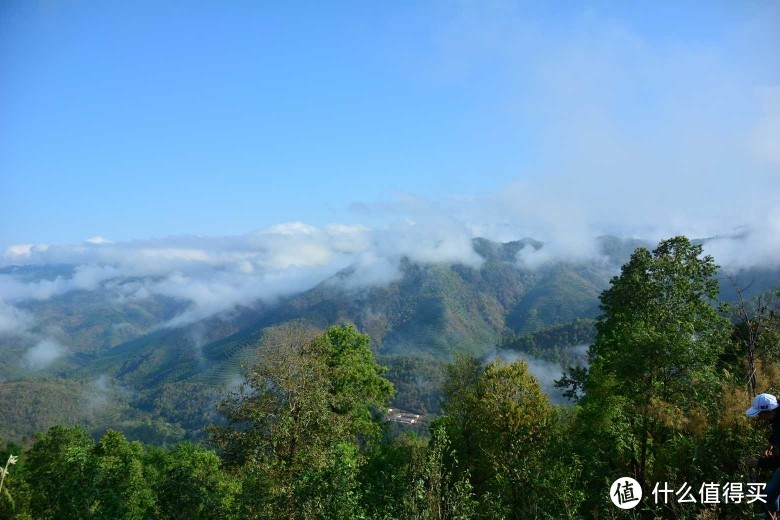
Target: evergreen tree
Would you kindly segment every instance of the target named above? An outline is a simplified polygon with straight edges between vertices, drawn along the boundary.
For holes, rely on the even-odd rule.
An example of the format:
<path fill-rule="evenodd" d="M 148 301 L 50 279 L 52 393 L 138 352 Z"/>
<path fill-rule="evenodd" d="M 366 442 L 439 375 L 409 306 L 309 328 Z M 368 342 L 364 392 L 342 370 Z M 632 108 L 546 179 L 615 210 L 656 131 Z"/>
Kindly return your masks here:
<path fill-rule="evenodd" d="M 232 518 L 238 486 L 238 482 L 221 469 L 219 457 L 214 452 L 184 441 L 170 450 L 160 449 L 148 449 L 145 458 L 145 468 L 155 494 L 156 518 L 175 520 L 224 519 Z"/>
<path fill-rule="evenodd" d="M 266 336 L 258 363 L 250 369 L 244 388 L 224 401 L 219 408 L 229 424 L 211 428 L 213 443 L 220 449 L 225 462 L 244 477 L 242 497 L 252 497 L 244 511 L 247 516 L 264 517 L 305 518 L 350 517 L 358 515 L 356 492 L 356 472 L 363 459 L 357 447 L 380 432 L 379 424 L 393 391 L 392 385 L 382 377 L 383 368 L 377 365 L 369 348 L 369 338 L 350 326 L 333 327 L 321 334 L 294 326 L 273 330 Z"/>
<path fill-rule="evenodd" d="M 661 242 L 654 251 L 638 248 L 600 297 L 602 313 L 596 321 L 597 336 L 589 352 L 590 370 L 575 375 L 574 382 L 583 384 L 585 393 L 580 402 L 579 435 L 592 487 L 590 497 L 601 497 L 605 486 L 619 476 L 633 476 L 644 487 L 651 483 L 700 476 L 699 468 L 693 467 L 694 452 L 704 439 L 711 416 L 716 413 L 721 389 L 715 363 L 727 344 L 730 325 L 714 304 L 718 295 L 717 268 L 712 257 L 702 255 L 702 246 L 692 244 L 686 237 L 676 237 Z"/>
<path fill-rule="evenodd" d="M 144 475 L 141 446 L 138 442 L 129 443 L 121 433 L 108 430 L 96 446 L 85 430 L 78 426 L 73 427 L 55 426 L 39 437 L 27 455 L 26 475 L 31 491 L 31 507 L 34 518 L 69 519 L 143 519 L 150 513 L 153 507 L 154 497 Z"/>

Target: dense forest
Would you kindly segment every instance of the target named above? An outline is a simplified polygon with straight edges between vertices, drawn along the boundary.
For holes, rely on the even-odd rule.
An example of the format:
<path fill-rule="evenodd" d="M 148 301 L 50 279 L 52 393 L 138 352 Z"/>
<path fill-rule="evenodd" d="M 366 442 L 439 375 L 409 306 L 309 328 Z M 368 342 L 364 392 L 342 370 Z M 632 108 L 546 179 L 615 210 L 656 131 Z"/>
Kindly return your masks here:
<path fill-rule="evenodd" d="M 55 426 L 25 445 L 0 443 L 4 470 L 0 493 L 0 518 L 82 519 L 314 518 L 441 519 L 600 519 L 619 518 L 744 519 L 756 515 L 756 504 L 726 496 L 714 503 L 700 494 L 710 484 L 765 482 L 770 475 L 750 475 L 743 461 L 762 452 L 767 431 L 744 415 L 754 394 L 776 391 L 780 375 L 780 323 L 777 292 L 727 306 L 717 301 L 719 290 L 716 261 L 683 236 L 661 242 L 653 251 L 639 246 L 600 297 L 600 316 L 539 333 L 505 338 L 498 346 L 573 364 L 557 383 L 571 400 L 570 406 L 553 406 L 522 359 L 510 363 L 463 352 L 448 363 L 373 354 L 368 336 L 348 324 L 317 330 L 300 322 L 267 328 L 242 385 L 222 398 L 205 440 L 161 447 L 128 440 L 125 435 L 110 429 L 95 439 L 81 426 Z M 424 430 L 406 431 L 384 419 L 396 392 L 404 392 L 422 413 L 436 413 Z M 645 495 L 629 513 L 612 504 L 610 486 L 619 477 L 634 477 Z M 677 490 L 689 485 L 694 501 L 654 500 L 653 491 L 659 483 Z M 585 364 L 569 350 L 551 351 L 543 346 L 589 344 Z M 4 414 L 14 414 L 14 402 L 5 402 Z"/>

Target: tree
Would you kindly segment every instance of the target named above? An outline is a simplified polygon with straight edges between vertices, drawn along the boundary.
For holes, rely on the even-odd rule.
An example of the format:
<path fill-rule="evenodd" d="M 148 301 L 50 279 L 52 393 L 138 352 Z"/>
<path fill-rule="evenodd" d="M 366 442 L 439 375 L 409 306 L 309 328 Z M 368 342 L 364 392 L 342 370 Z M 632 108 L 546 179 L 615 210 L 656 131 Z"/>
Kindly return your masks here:
<path fill-rule="evenodd" d="M 454 471 L 455 480 L 467 477 L 472 490 L 480 503 L 480 514 L 486 518 L 573 518 L 581 500 L 574 487 L 579 476 L 579 464 L 561 451 L 563 430 L 559 415 L 524 362 L 520 360 L 508 364 L 496 358 L 485 366 L 473 357 L 461 356 L 449 367 L 442 390 L 445 401 L 441 404 L 445 415 L 431 426 L 432 432 L 442 431 L 452 448 L 445 460 Z"/>
<path fill-rule="evenodd" d="M 173 520 L 222 519 L 231 517 L 235 496 L 238 490 L 237 481 L 225 473 L 219 466 L 219 458 L 214 452 L 184 441 L 171 450 L 155 449 L 148 450 L 145 459 L 145 469 L 148 475 L 153 475 L 152 488 L 155 494 L 157 512 L 156 517 Z"/>
<path fill-rule="evenodd" d="M 661 242 L 654 251 L 638 248 L 600 297 L 602 313 L 596 321 L 597 336 L 589 352 L 589 371 L 585 374 L 576 374 L 571 379 L 583 383 L 585 394 L 581 400 L 580 429 L 593 482 L 598 486 L 611 475 L 629 474 L 644 485 L 652 475 L 655 482 L 670 477 L 691 454 L 694 438 L 703 434 L 707 426 L 707 415 L 714 409 L 720 389 L 714 365 L 728 340 L 729 324 L 714 305 L 719 289 L 715 276 L 717 268 L 712 257 L 702 255 L 702 247 L 680 236 Z"/>
<path fill-rule="evenodd" d="M 259 502 L 255 501 L 246 515 L 290 517 L 318 517 L 336 508 L 342 516 L 346 504 L 357 504 L 349 497 L 357 483 L 343 472 L 356 471 L 359 458 L 353 448 L 379 433 L 379 424 L 393 392 L 393 386 L 381 376 L 384 370 L 376 363 L 369 348 L 369 338 L 350 326 L 333 327 L 322 333 L 292 325 L 269 330 L 264 338 L 258 362 L 250 369 L 244 387 L 221 403 L 219 410 L 227 420 L 227 425 L 211 427 L 211 441 L 220 449 L 224 462 L 244 475 L 245 491 L 264 499 Z M 329 492 L 327 484 L 337 477 L 344 485 Z"/>
<path fill-rule="evenodd" d="M 453 362 L 445 367 L 445 376 L 441 386 L 442 400 L 442 417 L 438 421 L 443 427 L 457 457 L 451 462 L 458 475 L 468 474 L 477 493 L 482 493 L 485 482 L 488 478 L 488 470 L 483 466 L 478 426 L 482 418 L 480 407 L 480 390 L 479 383 L 485 368 L 478 359 L 471 355 L 460 354 L 455 356 Z M 431 428 L 434 432 L 437 427 L 435 423 Z"/>
<path fill-rule="evenodd" d="M 141 446 L 138 442 L 129 443 L 122 434 L 111 430 L 107 431 L 96 446 L 84 429 L 78 426 L 73 427 L 55 426 L 37 439 L 27 456 L 27 477 L 31 490 L 31 505 L 34 518 L 142 519 L 152 510 L 153 496 L 144 477 Z"/>
<path fill-rule="evenodd" d="M 38 436 L 33 446 L 27 454 L 27 477 L 32 495 L 31 508 L 34 518 L 89 518 L 92 513 L 94 498 L 90 493 L 91 483 L 84 466 L 89 453 L 93 447 L 93 443 L 86 430 L 78 426 L 71 428 L 63 426 L 54 426 L 46 433 Z"/>
<path fill-rule="evenodd" d="M 749 397 L 754 398 L 756 394 L 768 390 L 766 381 L 758 381 L 763 376 L 770 381 L 777 378 L 777 361 L 780 350 L 780 317 L 778 310 L 780 291 L 775 290 L 765 294 L 760 294 L 751 301 L 745 301 L 745 292 L 750 285 L 743 288 L 732 273 L 726 276 L 735 290 L 738 298 L 735 311 L 732 347 L 723 358 L 729 369 L 736 369 L 737 373 L 743 373 Z"/>
<path fill-rule="evenodd" d="M 711 370 L 723 345 L 728 324 L 713 305 L 720 291 L 715 276 L 717 268 L 711 255 L 701 258 L 702 246 L 692 245 L 686 237 L 676 237 L 662 242 L 651 254 L 645 248 L 638 248 L 621 271 L 621 275 L 612 279 L 610 287 L 600 297 L 602 314 L 596 321 L 597 338 L 590 352 L 591 369 L 615 375 L 621 392 L 631 397 L 656 395 L 663 399 L 687 394 L 693 376 Z"/>
<path fill-rule="evenodd" d="M 557 418 L 538 382 L 529 372 L 527 364 L 522 359 L 508 364 L 496 358 L 486 366 L 478 384 L 478 426 L 477 433 L 482 454 L 483 464 L 489 471 L 486 488 L 504 508 L 510 518 L 542 518 L 544 509 L 551 513 L 553 508 L 542 491 L 544 487 L 547 450 L 551 440 L 557 431 Z"/>
<path fill-rule="evenodd" d="M 328 328 L 317 344 L 319 351 L 316 355 L 327 365 L 326 376 L 329 382 L 328 390 L 330 407 L 332 411 L 347 418 L 349 434 L 356 435 L 374 436 L 380 432 L 379 424 L 384 412 L 394 393 L 393 385 L 381 375 L 387 370 L 377 364 L 370 349 L 370 336 L 360 333 L 352 326 L 340 326 Z"/>
<path fill-rule="evenodd" d="M 91 452 L 86 453 L 86 458 L 78 461 L 85 466 L 85 473 L 91 477 L 91 487 L 94 491 L 94 503 L 93 518 L 110 519 L 144 519 L 153 506 L 154 497 L 149 484 L 145 478 L 143 463 L 143 448 L 139 442 L 129 442 L 122 433 L 109 429 L 101 438 Z"/>
<path fill-rule="evenodd" d="M 476 518 L 477 503 L 467 472 L 456 478 L 451 464 L 447 462 L 452 450 L 444 428 L 440 424 L 431 427 L 431 438 L 419 437 L 412 432 L 395 438 L 385 438 L 382 442 L 372 445 L 367 462 L 361 470 L 360 480 L 364 507 L 367 518 L 409 520 L 464 520 Z"/>

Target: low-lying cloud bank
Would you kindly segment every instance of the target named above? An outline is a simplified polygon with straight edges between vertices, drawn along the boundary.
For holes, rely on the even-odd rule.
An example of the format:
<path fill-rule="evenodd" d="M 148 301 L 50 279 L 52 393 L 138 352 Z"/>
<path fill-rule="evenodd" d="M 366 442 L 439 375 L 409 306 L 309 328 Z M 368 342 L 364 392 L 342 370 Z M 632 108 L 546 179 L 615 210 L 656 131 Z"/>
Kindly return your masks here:
<path fill-rule="evenodd" d="M 1 263 L 7 265 L 71 265 L 72 273 L 31 281 L 12 273 L 0 275 L 0 333 L 24 333 L 34 325 L 34 318 L 15 305 L 28 300 L 44 300 L 76 290 L 103 290 L 119 301 L 142 300 L 151 296 L 164 296 L 191 303 L 188 308 L 164 326 L 176 327 L 258 302 L 271 304 L 279 298 L 307 290 L 348 267 L 350 275 L 338 281 L 348 290 L 389 283 L 400 278 L 401 258 L 425 264 L 458 263 L 478 268 L 483 260 L 472 248 L 472 239 L 478 230 L 493 238 L 505 238 L 488 225 L 454 217 L 447 208 L 413 197 L 401 197 L 393 211 L 402 212 L 406 218 L 393 224 L 372 228 L 362 225 L 332 225 L 317 227 L 298 222 L 287 223 L 239 236 L 219 237 L 187 236 L 116 243 L 98 236 L 76 245 L 13 246 L 6 251 Z M 779 213 L 756 226 L 728 235 L 713 238 L 706 243 L 706 252 L 715 256 L 717 262 L 732 272 L 754 267 L 777 268 L 776 259 L 780 257 L 780 218 Z M 553 262 L 604 261 L 594 239 L 578 221 L 575 225 L 550 228 L 553 238 L 537 251 L 528 246 L 517 257 L 517 267 L 531 269 Z M 30 340 L 37 342 L 27 353 L 25 362 L 29 367 L 42 368 L 63 354 L 64 350 L 40 337 L 30 336 Z"/>
<path fill-rule="evenodd" d="M 0 296 L 0 334 L 7 333 L 12 333 L 16 331 L 26 330 L 33 322 L 32 317 L 28 314 L 21 311 L 13 306 L 6 303 L 2 300 L 2 296 Z"/>
<path fill-rule="evenodd" d="M 765 222 L 740 231 L 729 236 L 717 236 L 705 243 L 705 252 L 713 256 L 718 264 L 729 270 L 738 271 L 751 268 L 763 268 L 776 269 L 780 268 L 780 207 L 773 212 L 769 214 Z"/>
<path fill-rule="evenodd" d="M 46 368 L 52 364 L 53 362 L 67 354 L 67 349 L 56 341 L 52 339 L 46 339 L 39 342 L 25 352 L 23 359 L 24 366 L 32 370 L 38 370 Z"/>
<path fill-rule="evenodd" d="M 75 265 L 71 274 L 60 274 L 50 279 L 28 280 L 11 272 L 0 276 L 0 333 L 21 332 L 30 327 L 33 319 L 14 305 L 31 300 L 44 300 L 76 290 L 105 290 L 118 300 L 141 300 L 154 295 L 190 302 L 189 308 L 170 322 L 167 326 L 179 326 L 256 302 L 272 303 L 281 297 L 307 290 L 349 266 L 352 272 L 343 282 L 346 288 L 353 289 L 390 282 L 401 277 L 400 264 L 402 257 L 421 263 L 460 263 L 477 268 L 483 260 L 473 250 L 467 229 L 453 221 L 433 228 L 409 221 L 378 229 L 361 226 L 330 225 L 318 228 L 298 222 L 282 224 L 241 236 L 223 237 L 188 236 L 123 242 L 94 238 L 77 245 L 61 246 L 56 245 L 14 246 L 6 251 L 1 265 Z"/>

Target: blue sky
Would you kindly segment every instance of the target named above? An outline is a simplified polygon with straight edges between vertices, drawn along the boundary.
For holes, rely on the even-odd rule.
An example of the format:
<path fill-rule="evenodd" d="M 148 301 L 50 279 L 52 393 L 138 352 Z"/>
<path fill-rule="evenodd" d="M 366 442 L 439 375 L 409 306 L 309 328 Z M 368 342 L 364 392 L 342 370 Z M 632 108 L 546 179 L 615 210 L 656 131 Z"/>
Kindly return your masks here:
<path fill-rule="evenodd" d="M 780 46 L 780 5 L 776 2 L 567 2 L 530 4 L 510 2 L 66 2 L 5 1 L 0 10 L 0 251 L 16 244 L 75 244 L 95 235 L 118 241 L 180 235 L 238 235 L 293 220 L 320 227 L 331 223 L 375 225 L 414 214 L 447 214 L 477 233 L 504 239 L 528 234 L 567 237 L 577 233 L 725 233 L 745 225 L 780 230 L 780 71 L 776 51 Z"/>

